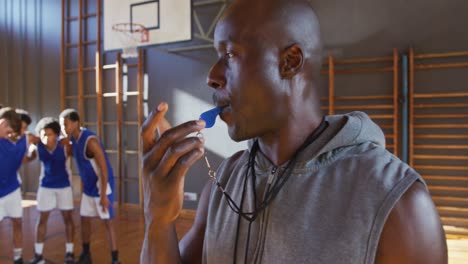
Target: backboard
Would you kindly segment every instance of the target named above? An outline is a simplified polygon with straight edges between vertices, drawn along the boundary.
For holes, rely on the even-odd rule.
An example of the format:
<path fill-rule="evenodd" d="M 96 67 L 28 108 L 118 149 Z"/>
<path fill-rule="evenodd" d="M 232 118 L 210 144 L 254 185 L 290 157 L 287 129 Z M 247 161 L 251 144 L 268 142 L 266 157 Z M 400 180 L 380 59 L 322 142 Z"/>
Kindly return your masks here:
<path fill-rule="evenodd" d="M 148 41 L 137 43 L 137 46 L 145 46 L 191 40 L 192 36 L 191 17 L 191 0 L 150 0 L 146 1 L 142 0 L 104 0 L 104 51 L 115 50 L 125 48 L 125 43 L 122 43 L 121 33 L 112 29 L 114 25 L 124 23 L 143 25 L 148 31 Z"/>

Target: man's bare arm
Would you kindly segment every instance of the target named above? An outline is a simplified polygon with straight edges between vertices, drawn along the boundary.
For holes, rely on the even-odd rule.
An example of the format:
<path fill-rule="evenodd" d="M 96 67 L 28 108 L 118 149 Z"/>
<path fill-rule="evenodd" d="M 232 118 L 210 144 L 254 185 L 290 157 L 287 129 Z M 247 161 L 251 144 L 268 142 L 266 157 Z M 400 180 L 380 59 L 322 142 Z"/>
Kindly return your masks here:
<path fill-rule="evenodd" d="M 96 138 L 93 137 L 88 140 L 86 147 L 86 155 L 89 157 L 94 158 L 100 171 L 100 180 L 99 178 L 100 184 L 99 188 L 100 196 L 100 205 L 105 213 L 108 209 L 111 204 L 107 197 L 107 187 L 109 179 L 108 178 L 108 169 L 107 164 L 105 158 L 104 151 L 99 142 Z"/>
<path fill-rule="evenodd" d="M 31 150 L 31 148 L 28 148 L 27 152 L 23 159 L 22 163 L 25 164 L 35 160 L 37 157 L 37 153 L 36 149 Z M 28 143 L 35 145 L 36 145 L 40 142 L 40 138 L 30 133 L 26 133 L 26 138 L 27 136 Z"/>
<path fill-rule="evenodd" d="M 375 263 L 380 264 L 416 264 L 420 263 L 429 264 L 446 264 L 448 261 L 446 240 L 444 231 L 438 214 L 434 204 L 429 194 L 420 182 L 415 182 L 396 204 L 389 216 L 382 232 L 380 240 Z"/>
<path fill-rule="evenodd" d="M 68 157 L 72 157 L 73 155 L 72 145 L 70 141 L 67 137 L 64 137 L 60 139 L 60 145 L 65 148 L 66 153 Z"/>
<path fill-rule="evenodd" d="M 209 199 L 212 183 L 208 182 L 205 186 L 202 192 L 199 204 L 197 210 L 194 223 L 186 235 L 181 240 L 179 243 L 179 252 L 176 248 L 172 253 L 172 259 L 179 259 L 178 263 L 193 264 L 202 263 L 203 245 L 207 216 Z M 145 234 L 145 239 L 143 245 L 142 253 L 145 252 L 146 254 L 142 256 L 141 263 L 162 263 L 155 261 L 158 257 L 157 253 L 159 245 L 164 244 L 172 244 L 177 243 L 177 237 L 175 225 L 176 224 L 172 223 L 166 229 L 154 227 L 150 227 Z"/>
<path fill-rule="evenodd" d="M 180 252 L 182 257 L 183 263 L 202 263 L 203 245 L 208 213 L 209 201 L 212 186 L 214 182 L 210 181 L 205 185 L 200 198 L 194 223 L 188 233 L 183 237 L 179 243 Z"/>

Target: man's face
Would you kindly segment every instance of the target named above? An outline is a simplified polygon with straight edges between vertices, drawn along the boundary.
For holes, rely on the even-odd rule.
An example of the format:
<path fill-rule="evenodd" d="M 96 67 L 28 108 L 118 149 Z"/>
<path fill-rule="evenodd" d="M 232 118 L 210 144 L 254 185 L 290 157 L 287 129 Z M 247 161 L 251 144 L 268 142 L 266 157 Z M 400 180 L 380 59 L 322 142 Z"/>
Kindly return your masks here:
<path fill-rule="evenodd" d="M 28 126 L 28 124 L 26 122 L 22 121 L 21 120 L 21 125 L 20 136 L 22 136 L 26 133 Z"/>
<path fill-rule="evenodd" d="M 2 118 L 1 120 L 0 118 L 0 138 L 8 138 L 10 134 L 12 134 L 14 132 L 8 121 L 6 119 Z"/>
<path fill-rule="evenodd" d="M 53 130 L 49 128 L 44 128 L 46 129 L 42 129 L 40 133 L 41 142 L 49 147 L 54 147 L 57 141 L 57 136 Z"/>
<path fill-rule="evenodd" d="M 285 108 L 285 98 L 286 89 L 281 89 L 281 79 L 279 75 L 279 50 L 262 38 L 266 34 L 261 26 L 255 27 L 249 17 L 237 16 L 232 14 L 219 22 L 216 28 L 214 37 L 215 45 L 218 55 L 218 61 L 212 66 L 207 79 L 208 85 L 215 89 L 214 99 L 216 104 L 225 107 L 220 115 L 227 125 L 230 137 L 236 141 L 240 141 L 274 132 L 278 128 L 287 112 Z"/>
<path fill-rule="evenodd" d="M 64 132 L 64 135 L 70 137 L 75 131 L 78 125 L 78 122 L 75 122 L 71 120 L 68 118 L 60 118 L 60 123 L 62 131 L 63 134 Z"/>

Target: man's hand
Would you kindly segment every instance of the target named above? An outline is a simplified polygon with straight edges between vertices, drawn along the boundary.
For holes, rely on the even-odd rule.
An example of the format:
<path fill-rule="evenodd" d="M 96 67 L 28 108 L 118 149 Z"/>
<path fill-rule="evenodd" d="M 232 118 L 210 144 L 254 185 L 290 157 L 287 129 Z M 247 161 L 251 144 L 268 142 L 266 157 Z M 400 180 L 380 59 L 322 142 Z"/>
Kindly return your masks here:
<path fill-rule="evenodd" d="M 41 141 L 40 137 L 38 137 L 31 133 L 27 133 L 28 138 L 28 142 L 30 142 L 30 143 L 35 145 L 39 143 Z"/>
<path fill-rule="evenodd" d="M 70 139 L 67 137 L 61 137 L 60 140 L 60 146 L 61 146 L 66 149 L 65 150 L 68 157 L 73 156 L 72 144 L 71 143 Z"/>
<path fill-rule="evenodd" d="M 189 168 L 199 159 L 203 156 L 204 152 L 203 146 L 204 140 L 195 136 L 188 137 L 189 134 L 197 132 L 205 127 L 204 121 L 197 120 L 188 122 L 172 128 L 168 122 L 164 117 L 168 110 L 168 104 L 162 103 L 152 112 L 144 123 L 141 130 L 141 134 L 143 146 L 143 184 L 144 206 L 145 217 L 147 224 L 156 223 L 166 225 L 171 223 L 176 220 L 182 208 L 183 201 L 184 179 Z"/>
<path fill-rule="evenodd" d="M 110 202 L 107 196 L 105 195 L 101 195 L 100 200 L 100 202 L 99 203 L 102 208 L 103 212 L 105 213 L 107 212 L 110 205 Z"/>
<path fill-rule="evenodd" d="M 60 145 L 63 147 L 69 146 L 70 145 L 70 141 L 68 137 L 61 137 L 60 140 Z"/>

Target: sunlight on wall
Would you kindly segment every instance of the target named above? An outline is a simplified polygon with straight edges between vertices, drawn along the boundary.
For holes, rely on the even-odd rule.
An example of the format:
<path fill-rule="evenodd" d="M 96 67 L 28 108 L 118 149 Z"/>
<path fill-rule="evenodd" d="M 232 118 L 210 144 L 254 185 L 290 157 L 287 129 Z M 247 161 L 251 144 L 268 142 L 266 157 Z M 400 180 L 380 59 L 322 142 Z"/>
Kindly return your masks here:
<path fill-rule="evenodd" d="M 218 117 L 215 124 L 212 128 L 205 129 L 201 132 L 204 134 L 206 149 L 211 151 L 224 158 L 226 158 L 232 155 L 236 152 L 247 148 L 247 141 L 237 143 L 231 140 L 229 137 L 225 123 Z M 173 114 L 175 123 L 173 124 L 180 124 L 187 121 L 197 119 L 201 113 L 214 107 L 215 106 L 191 95 L 184 91 L 179 90 L 175 90 L 175 94 L 174 105 L 170 105 L 169 112 Z"/>

